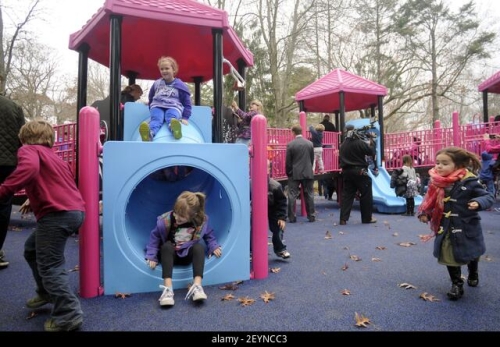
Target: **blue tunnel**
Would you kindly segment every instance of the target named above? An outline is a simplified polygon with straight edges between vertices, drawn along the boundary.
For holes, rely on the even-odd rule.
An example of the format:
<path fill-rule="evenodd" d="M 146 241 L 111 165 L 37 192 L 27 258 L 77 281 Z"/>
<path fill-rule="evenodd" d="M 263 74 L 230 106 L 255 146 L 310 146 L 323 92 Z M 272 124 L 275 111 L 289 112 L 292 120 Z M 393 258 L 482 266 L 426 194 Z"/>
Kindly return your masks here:
<path fill-rule="evenodd" d="M 223 250 L 223 257 L 206 259 L 203 285 L 209 285 L 250 279 L 249 253 L 250 249 L 250 216 L 249 155 L 247 146 L 240 144 L 211 144 L 211 111 L 209 107 L 195 106 L 188 125 L 182 125 L 182 138 L 176 141 L 164 125 L 153 142 L 142 142 L 138 131 L 140 123 L 150 117 L 147 106 L 137 103 L 127 103 L 125 107 L 124 132 L 124 141 L 108 141 L 103 146 L 103 252 L 102 257 L 104 294 L 113 294 L 117 292 L 127 292 L 131 293 L 159 291 L 158 286 L 163 283 L 161 265 L 153 270 L 147 266 L 144 255 L 151 230 L 155 227 L 157 216 L 171 209 L 178 195 L 185 190 L 202 192 L 207 196 L 206 209 L 210 224 Z M 174 289 L 187 287 L 192 281 L 192 266 L 175 266 L 173 276 Z"/>

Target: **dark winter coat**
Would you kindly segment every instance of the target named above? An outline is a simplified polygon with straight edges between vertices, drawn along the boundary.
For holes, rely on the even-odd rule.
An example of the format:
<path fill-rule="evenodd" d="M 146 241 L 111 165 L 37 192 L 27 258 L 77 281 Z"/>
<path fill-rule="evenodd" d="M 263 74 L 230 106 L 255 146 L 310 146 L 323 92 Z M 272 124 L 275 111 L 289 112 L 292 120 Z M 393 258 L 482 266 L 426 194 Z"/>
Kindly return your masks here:
<path fill-rule="evenodd" d="M 17 152 L 21 145 L 18 135 L 21 127 L 25 124 L 24 114 L 22 108 L 13 101 L 5 97 L 0 95 L 0 166 L 17 166 Z"/>
<path fill-rule="evenodd" d="M 490 208 L 494 202 L 494 198 L 479 182 L 477 176 L 471 176 L 455 183 L 451 190 L 445 194 L 445 199 L 443 215 L 441 222 L 442 230 L 449 231 L 454 257 L 458 263 L 467 263 L 485 253 L 485 245 L 481 226 L 480 222 L 481 218 L 478 211 Z M 441 232 L 436 235 L 433 254 L 438 260 L 441 250 L 441 246 L 446 232 Z M 475 210 L 468 209 L 468 204 L 471 200 L 479 203 L 479 209 Z"/>
<path fill-rule="evenodd" d="M 391 188 L 395 189 L 396 196 L 402 197 L 400 196 L 404 196 L 406 192 L 407 188 L 407 177 L 402 177 L 403 169 L 396 169 L 391 173 L 391 177 L 390 186 Z"/>

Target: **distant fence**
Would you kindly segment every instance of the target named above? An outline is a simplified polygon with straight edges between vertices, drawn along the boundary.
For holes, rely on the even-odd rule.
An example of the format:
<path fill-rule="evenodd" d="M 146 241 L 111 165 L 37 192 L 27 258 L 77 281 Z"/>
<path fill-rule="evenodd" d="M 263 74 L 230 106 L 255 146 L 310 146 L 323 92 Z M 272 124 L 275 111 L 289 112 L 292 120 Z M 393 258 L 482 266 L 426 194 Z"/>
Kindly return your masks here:
<path fill-rule="evenodd" d="M 439 149 L 452 145 L 464 148 L 480 156 L 481 152 L 485 150 L 485 146 L 483 137 L 485 133 L 500 135 L 500 121 L 494 122 L 492 117 L 489 123 L 479 123 L 458 125 L 458 113 L 453 113 L 453 126 L 449 128 L 441 128 L 439 121 L 435 122 L 434 129 L 392 133 L 385 133 L 384 138 L 384 166 L 389 171 L 402 166 L 402 158 L 406 153 L 414 158 L 414 167 L 419 168 L 429 168 L 433 166 L 436 153 Z M 285 169 L 286 153 L 286 146 L 294 137 L 289 128 L 267 128 L 268 148 L 268 157 L 272 162 L 271 176 L 279 181 L 287 178 Z M 54 126 L 56 140 L 53 149 L 62 159 L 70 163 L 73 173 L 76 173 L 77 162 L 76 123 L 67 124 Z M 323 156 L 325 172 L 340 172 L 339 159 L 339 147 L 341 139 L 341 132 L 324 132 L 323 139 Z M 500 140 L 491 140 L 493 145 L 500 145 Z M 306 138 L 311 138 L 310 132 L 306 130 Z M 16 195 L 24 195 L 22 191 Z"/>

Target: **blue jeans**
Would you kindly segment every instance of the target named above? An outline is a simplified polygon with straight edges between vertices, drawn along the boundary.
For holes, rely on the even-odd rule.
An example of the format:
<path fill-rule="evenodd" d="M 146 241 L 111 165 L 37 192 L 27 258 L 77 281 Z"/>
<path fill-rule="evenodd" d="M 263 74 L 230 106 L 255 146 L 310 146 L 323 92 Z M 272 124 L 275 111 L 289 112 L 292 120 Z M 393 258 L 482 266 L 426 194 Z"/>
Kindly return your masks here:
<path fill-rule="evenodd" d="M 172 108 L 167 109 L 163 108 L 155 107 L 150 110 L 150 117 L 151 117 L 149 125 L 152 138 L 156 135 L 164 123 L 167 123 L 168 130 L 170 130 L 170 123 L 172 119 L 178 119 L 179 121 L 182 119 L 182 115 L 180 114 L 179 110 Z"/>
<path fill-rule="evenodd" d="M 56 325 L 63 326 L 82 319 L 83 315 L 79 300 L 70 285 L 67 271 L 64 266 L 65 264 L 65 258 L 64 253 L 67 239 L 79 229 L 83 222 L 85 217 L 85 213 L 81 211 L 62 211 L 50 213 L 38 220 L 36 228 L 30 236 L 25 240 L 24 256 L 32 271 L 37 287 L 37 293 L 46 299 L 48 297 L 53 305 L 51 316 Z"/>

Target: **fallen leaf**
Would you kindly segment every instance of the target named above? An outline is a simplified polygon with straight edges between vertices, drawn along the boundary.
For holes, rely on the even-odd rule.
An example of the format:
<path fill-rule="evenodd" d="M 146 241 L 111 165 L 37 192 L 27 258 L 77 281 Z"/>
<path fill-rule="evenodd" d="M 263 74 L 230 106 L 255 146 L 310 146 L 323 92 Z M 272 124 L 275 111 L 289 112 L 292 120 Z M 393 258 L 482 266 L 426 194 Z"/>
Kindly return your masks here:
<path fill-rule="evenodd" d="M 488 255 L 487 255 L 483 257 L 485 259 L 483 260 L 489 261 L 493 261 L 492 257 L 491 257 Z"/>
<path fill-rule="evenodd" d="M 344 235 L 344 232 L 343 231 L 339 231 L 338 235 L 339 234 L 340 235 Z"/>
<path fill-rule="evenodd" d="M 405 247 L 412 247 L 410 246 L 416 245 L 416 243 L 410 242 L 402 242 L 400 243 L 396 243 L 399 245 Z"/>
<path fill-rule="evenodd" d="M 391 235 L 395 237 L 399 236 L 400 235 L 396 232 Z"/>
<path fill-rule="evenodd" d="M 346 262 L 342 268 L 342 271 L 344 271 L 348 269 L 348 266 Z"/>
<path fill-rule="evenodd" d="M 259 296 L 262 298 L 265 303 L 269 303 L 269 301 L 276 299 L 274 293 L 270 293 L 266 291 Z"/>
<path fill-rule="evenodd" d="M 274 267 L 276 268 L 270 268 L 270 271 L 273 273 L 278 273 L 280 272 L 280 268 L 278 267 Z"/>
<path fill-rule="evenodd" d="M 408 283 L 402 283 L 397 285 L 400 287 L 406 289 L 415 289 L 417 288 L 413 285 Z"/>
<path fill-rule="evenodd" d="M 384 250 L 387 248 L 384 246 L 378 246 L 374 249 L 379 250 Z"/>
<path fill-rule="evenodd" d="M 230 294 L 226 294 L 221 300 L 224 301 L 229 301 L 234 299 L 235 298 L 233 294 L 229 293 Z"/>
<path fill-rule="evenodd" d="M 345 246 L 342 248 L 345 250 L 349 250 L 349 247 Z"/>
<path fill-rule="evenodd" d="M 240 287 L 234 282 L 233 283 L 224 285 L 223 286 L 219 286 L 219 289 L 224 290 L 236 290 Z"/>
<path fill-rule="evenodd" d="M 35 311 L 33 311 L 25 318 L 28 320 L 33 318 L 38 315 L 37 314 Z"/>
<path fill-rule="evenodd" d="M 131 294 L 129 293 L 124 293 L 116 292 L 115 294 L 115 298 L 119 298 L 124 299 L 131 296 Z"/>
<path fill-rule="evenodd" d="M 341 293 L 343 295 L 351 295 L 351 293 L 348 289 L 344 289 Z"/>
<path fill-rule="evenodd" d="M 372 257 L 372 259 L 371 260 L 375 262 L 379 262 L 382 260 L 379 258 Z"/>
<path fill-rule="evenodd" d="M 359 327 L 367 327 L 367 325 L 371 323 L 369 319 L 369 318 L 366 317 L 355 312 L 355 319 L 356 323 L 355 325 Z"/>
<path fill-rule="evenodd" d="M 429 294 L 426 292 L 423 293 L 419 295 L 421 296 L 418 296 L 424 300 L 424 301 L 428 301 L 433 302 L 440 301 L 439 299 L 434 296 Z"/>
<path fill-rule="evenodd" d="M 326 231 L 326 234 L 324 238 L 327 239 L 332 239 L 332 236 L 330 231 Z"/>
<path fill-rule="evenodd" d="M 361 261 L 361 258 L 355 255 L 350 255 L 350 259 L 356 261 Z"/>
<path fill-rule="evenodd" d="M 384 221 L 384 225 L 387 227 L 389 228 L 387 229 L 391 229 L 390 223 L 386 221 Z"/>
<path fill-rule="evenodd" d="M 238 298 L 238 300 L 241 304 L 241 306 L 248 306 L 252 305 L 255 301 L 256 300 L 249 298 L 248 296 L 243 298 Z"/>

